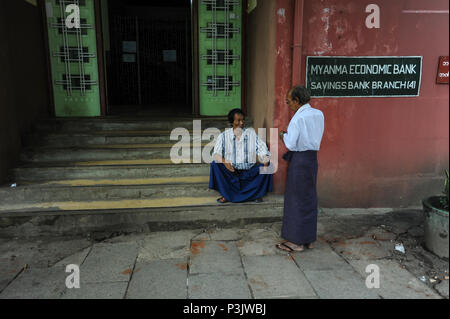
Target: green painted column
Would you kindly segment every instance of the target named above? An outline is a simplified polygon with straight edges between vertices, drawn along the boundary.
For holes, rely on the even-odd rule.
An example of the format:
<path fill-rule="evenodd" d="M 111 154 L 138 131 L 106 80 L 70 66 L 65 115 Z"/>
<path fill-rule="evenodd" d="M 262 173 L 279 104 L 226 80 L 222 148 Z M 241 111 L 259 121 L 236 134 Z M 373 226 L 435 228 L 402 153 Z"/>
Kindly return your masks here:
<path fill-rule="evenodd" d="M 241 65 L 242 49 L 242 17 L 243 13 L 242 0 L 199 0 L 198 18 L 199 20 L 199 59 L 200 113 L 204 116 L 220 116 L 227 115 L 230 110 L 234 108 L 242 108 L 241 102 L 242 90 Z"/>
<path fill-rule="evenodd" d="M 54 95 L 55 113 L 57 117 L 91 117 L 100 116 L 100 100 L 96 34 L 94 0 L 45 0 L 51 65 L 51 72 Z M 66 19 L 73 11 L 66 12 L 67 5 L 76 4 L 80 9 L 80 28 L 67 28 Z"/>

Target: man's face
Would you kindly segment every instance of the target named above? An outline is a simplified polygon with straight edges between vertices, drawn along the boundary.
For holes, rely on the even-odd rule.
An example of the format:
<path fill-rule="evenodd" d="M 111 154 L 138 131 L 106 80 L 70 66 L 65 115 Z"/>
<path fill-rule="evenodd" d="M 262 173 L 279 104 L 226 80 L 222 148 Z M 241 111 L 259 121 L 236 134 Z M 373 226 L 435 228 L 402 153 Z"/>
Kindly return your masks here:
<path fill-rule="evenodd" d="M 297 111 L 300 106 L 299 102 L 297 101 L 293 101 L 291 96 L 291 92 L 289 91 L 286 97 L 286 103 L 288 106 L 292 111 Z"/>
<path fill-rule="evenodd" d="M 243 129 L 244 127 L 245 122 L 244 117 L 242 114 L 235 114 L 233 125 L 233 129 L 237 129 L 238 128 Z"/>

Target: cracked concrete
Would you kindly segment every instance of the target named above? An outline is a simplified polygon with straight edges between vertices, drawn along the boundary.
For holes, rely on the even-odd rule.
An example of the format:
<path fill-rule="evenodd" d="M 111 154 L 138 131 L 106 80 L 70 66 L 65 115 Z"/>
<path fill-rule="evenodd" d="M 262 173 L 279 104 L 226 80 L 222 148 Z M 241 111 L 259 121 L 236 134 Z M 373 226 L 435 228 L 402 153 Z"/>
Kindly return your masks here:
<path fill-rule="evenodd" d="M 423 248 L 422 211 L 413 209 L 400 211 L 374 210 L 354 210 L 339 214 L 331 210 L 322 210 L 318 223 L 318 239 L 313 250 L 290 254 L 278 250 L 274 247 L 280 240 L 281 222 L 266 224 L 256 224 L 226 229 L 212 228 L 171 232 L 160 232 L 136 234 L 104 234 L 102 238 L 41 238 L 33 242 L 22 240 L 0 241 L 0 298 L 38 298 L 161 299 L 247 299 L 270 298 L 379 299 L 425 299 L 448 298 L 448 260 L 439 258 Z M 64 268 L 70 264 L 80 265 L 81 289 L 66 289 L 65 282 L 68 275 Z M 380 289 L 367 289 L 367 265 L 378 265 L 380 272 Z M 403 243 L 405 254 L 395 250 L 395 244 Z"/>

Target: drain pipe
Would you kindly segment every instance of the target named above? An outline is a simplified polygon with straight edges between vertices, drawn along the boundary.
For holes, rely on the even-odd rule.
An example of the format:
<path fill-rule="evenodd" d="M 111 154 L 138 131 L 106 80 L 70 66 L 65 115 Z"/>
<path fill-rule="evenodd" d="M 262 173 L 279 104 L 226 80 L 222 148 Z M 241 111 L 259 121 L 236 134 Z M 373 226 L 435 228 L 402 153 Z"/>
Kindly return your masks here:
<path fill-rule="evenodd" d="M 303 48 L 303 30 L 304 4 L 304 0 L 295 0 L 294 28 L 293 45 L 293 59 L 292 82 L 293 86 L 302 84 Z"/>

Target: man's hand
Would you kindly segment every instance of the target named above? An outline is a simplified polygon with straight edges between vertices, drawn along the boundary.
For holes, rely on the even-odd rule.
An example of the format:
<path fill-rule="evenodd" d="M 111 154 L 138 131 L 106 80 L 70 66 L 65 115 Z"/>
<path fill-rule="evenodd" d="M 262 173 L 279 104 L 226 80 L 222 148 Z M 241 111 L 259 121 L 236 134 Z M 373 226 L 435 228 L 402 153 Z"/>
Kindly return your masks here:
<path fill-rule="evenodd" d="M 279 136 L 282 141 L 284 137 L 285 136 L 283 135 L 288 133 L 286 131 L 281 131 L 279 135 Z"/>
<path fill-rule="evenodd" d="M 221 163 L 225 165 L 225 166 L 229 171 L 234 173 L 235 171 L 234 166 L 233 168 L 232 163 L 226 160 L 220 156 L 216 154 L 214 157 L 215 162 L 217 163 Z"/>
<path fill-rule="evenodd" d="M 235 171 L 234 167 L 230 164 L 232 163 L 225 162 L 224 164 L 225 166 L 229 171 L 234 173 Z"/>

